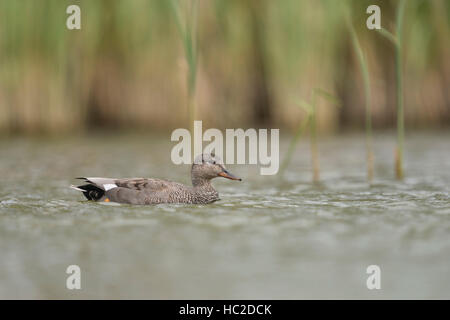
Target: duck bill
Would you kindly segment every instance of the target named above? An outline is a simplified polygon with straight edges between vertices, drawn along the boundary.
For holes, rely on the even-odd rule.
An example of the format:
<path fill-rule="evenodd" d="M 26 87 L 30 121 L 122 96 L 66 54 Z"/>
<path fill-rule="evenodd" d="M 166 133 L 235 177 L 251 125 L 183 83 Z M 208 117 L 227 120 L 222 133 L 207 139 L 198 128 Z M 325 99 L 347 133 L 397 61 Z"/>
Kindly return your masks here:
<path fill-rule="evenodd" d="M 226 170 L 221 171 L 218 175 L 228 179 L 242 181 L 242 179 L 237 177 Z"/>

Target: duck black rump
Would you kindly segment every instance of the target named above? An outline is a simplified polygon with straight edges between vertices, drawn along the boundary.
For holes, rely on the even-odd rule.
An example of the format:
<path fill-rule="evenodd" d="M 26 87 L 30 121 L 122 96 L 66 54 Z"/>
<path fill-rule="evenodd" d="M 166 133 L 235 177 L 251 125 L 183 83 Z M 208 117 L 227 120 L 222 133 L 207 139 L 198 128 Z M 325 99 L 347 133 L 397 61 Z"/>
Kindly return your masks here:
<path fill-rule="evenodd" d="M 102 189 L 92 184 L 87 184 L 79 186 L 76 187 L 85 191 L 82 191 L 83 195 L 89 200 L 92 200 L 97 201 L 102 198 L 105 194 L 105 191 Z"/>

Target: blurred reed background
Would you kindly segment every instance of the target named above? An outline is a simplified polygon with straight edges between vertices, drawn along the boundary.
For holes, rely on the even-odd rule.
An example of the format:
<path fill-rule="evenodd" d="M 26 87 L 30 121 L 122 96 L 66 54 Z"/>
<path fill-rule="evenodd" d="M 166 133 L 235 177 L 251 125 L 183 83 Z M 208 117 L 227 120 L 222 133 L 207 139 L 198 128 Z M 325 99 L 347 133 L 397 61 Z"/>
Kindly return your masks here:
<path fill-rule="evenodd" d="M 185 47 L 171 2 L 162 0 L 0 0 L 0 135 L 44 133 L 57 134 L 90 130 L 94 128 L 115 129 L 171 130 L 176 127 L 189 127 L 191 99 L 195 101 L 196 118 L 204 121 L 204 127 L 228 127 L 269 126 L 289 129 L 293 133 L 305 114 L 295 103 L 298 98 L 309 100 L 314 88 L 322 88 L 340 99 L 341 108 L 330 108 L 325 101 L 317 101 L 317 130 L 332 132 L 349 129 L 365 129 L 365 86 L 360 64 L 344 14 L 348 11 L 370 72 L 371 111 L 374 129 L 394 128 L 396 124 L 396 94 L 395 49 L 378 32 L 366 29 L 366 8 L 372 4 L 380 5 L 382 26 L 391 32 L 395 32 L 395 14 L 398 1 L 352 0 L 282 0 L 197 0 L 195 20 L 195 89 L 190 91 L 187 80 L 193 72 L 185 56 Z M 450 0 L 408 0 L 405 9 L 403 43 L 405 123 L 408 129 L 450 127 Z M 81 30 L 67 30 L 66 25 L 66 7 L 77 3 L 81 9 Z M 179 10 L 185 16 L 191 0 L 181 0 Z"/>

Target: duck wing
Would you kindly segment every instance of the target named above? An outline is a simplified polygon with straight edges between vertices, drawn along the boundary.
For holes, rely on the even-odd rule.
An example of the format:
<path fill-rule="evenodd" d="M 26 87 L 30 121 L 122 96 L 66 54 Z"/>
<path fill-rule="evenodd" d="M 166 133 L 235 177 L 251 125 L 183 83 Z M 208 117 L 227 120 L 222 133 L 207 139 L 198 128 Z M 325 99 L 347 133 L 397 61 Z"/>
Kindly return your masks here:
<path fill-rule="evenodd" d="M 125 188 L 133 190 L 148 192 L 166 192 L 166 190 L 170 190 L 173 186 L 180 185 L 180 184 L 174 182 L 151 178 L 133 178 L 131 179 L 115 179 L 115 183 L 118 187 Z"/>

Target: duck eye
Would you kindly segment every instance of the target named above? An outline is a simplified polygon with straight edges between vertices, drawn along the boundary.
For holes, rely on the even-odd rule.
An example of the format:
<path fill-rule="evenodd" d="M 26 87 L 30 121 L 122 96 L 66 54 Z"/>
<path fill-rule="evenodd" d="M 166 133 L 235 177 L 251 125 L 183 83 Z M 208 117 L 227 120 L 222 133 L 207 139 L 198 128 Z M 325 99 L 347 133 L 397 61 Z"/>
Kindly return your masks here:
<path fill-rule="evenodd" d="M 213 161 L 214 166 L 216 163 L 216 161 Z"/>

